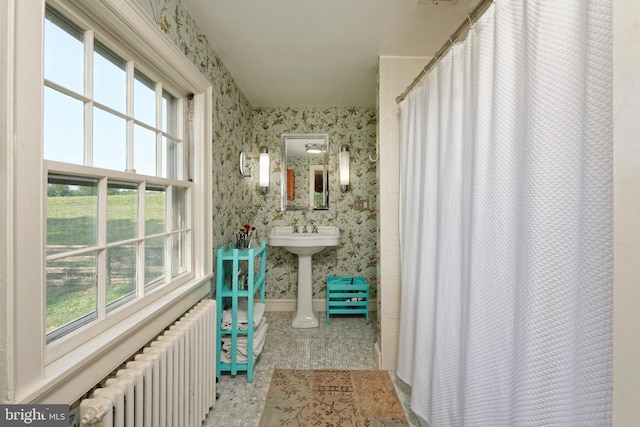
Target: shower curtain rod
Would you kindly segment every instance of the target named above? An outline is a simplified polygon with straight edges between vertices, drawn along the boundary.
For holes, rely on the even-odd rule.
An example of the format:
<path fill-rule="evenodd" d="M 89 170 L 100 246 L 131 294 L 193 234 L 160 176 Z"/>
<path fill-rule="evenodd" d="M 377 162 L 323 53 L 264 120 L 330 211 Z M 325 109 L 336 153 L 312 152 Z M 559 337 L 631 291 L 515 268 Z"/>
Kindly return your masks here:
<path fill-rule="evenodd" d="M 475 21 L 485 12 L 489 5 L 493 3 L 493 0 L 482 0 L 470 13 L 467 18 L 455 31 L 439 50 L 427 65 L 423 69 L 420 73 L 405 90 L 403 93 L 396 98 L 396 104 L 402 102 L 411 91 L 422 79 L 457 40 L 460 35 L 466 30 L 470 28 Z"/>

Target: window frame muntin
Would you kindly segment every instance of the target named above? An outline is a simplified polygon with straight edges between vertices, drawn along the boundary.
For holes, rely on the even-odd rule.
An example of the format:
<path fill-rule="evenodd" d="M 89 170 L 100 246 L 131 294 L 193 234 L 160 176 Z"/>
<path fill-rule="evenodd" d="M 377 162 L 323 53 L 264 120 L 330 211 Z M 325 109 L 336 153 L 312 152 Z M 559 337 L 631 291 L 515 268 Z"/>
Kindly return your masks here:
<path fill-rule="evenodd" d="M 103 233 L 99 231 L 96 245 L 53 255 L 45 255 L 43 276 L 45 280 L 43 284 L 46 293 L 46 270 L 48 261 L 85 253 L 98 252 L 98 273 L 96 318 L 80 324 L 76 329 L 69 329 L 67 334 L 49 341 L 45 330 L 46 354 L 45 360 L 51 363 L 64 355 L 64 348 L 78 346 L 82 341 L 96 337 L 103 331 L 95 322 L 103 321 L 125 310 L 128 304 L 124 304 L 109 311 L 105 298 L 106 288 L 104 282 L 104 274 L 100 277 L 100 269 L 105 269 L 104 260 L 100 266 L 100 254 L 109 248 L 121 245 L 124 241 L 108 243 L 106 237 L 106 200 L 100 200 L 100 187 L 104 186 L 105 195 L 108 180 L 137 184 L 139 193 L 138 224 L 144 230 L 144 202 L 146 183 L 163 187 L 168 194 L 173 187 L 186 188 L 189 195 L 195 185 L 188 181 L 177 180 L 98 168 L 91 166 L 73 164 L 43 159 L 43 175 L 46 187 L 49 175 L 55 175 L 97 179 L 98 183 L 98 211 L 102 203 L 105 220 Z M 144 271 L 140 271 L 136 286 L 137 295 L 132 300 L 141 300 L 153 293 L 166 288 L 165 292 L 176 289 L 195 278 L 194 255 L 194 242 L 192 238 L 188 250 L 190 270 L 172 278 L 170 263 L 165 262 L 164 275 L 169 278 L 169 282 L 153 286 L 144 286 Z M 165 261 L 170 250 L 172 236 L 177 233 L 166 226 L 172 214 L 168 200 L 165 204 L 165 228 L 163 232 L 146 235 L 139 232 L 138 237 L 126 240 L 136 242 L 141 249 L 138 255 L 138 269 L 144 269 L 144 247 L 141 243 L 153 237 L 164 237 L 169 240 L 165 244 Z M 185 231 L 192 233 L 194 228 L 192 212 L 193 207 L 187 203 L 188 216 L 191 224 Z M 47 198 L 45 192 L 43 211 L 45 221 L 47 217 Z M 102 224 L 98 218 L 98 229 Z M 46 226 L 44 230 L 46 243 Z M 46 314 L 46 299 L 44 308 Z M 92 334 L 91 329 L 96 329 Z"/>
<path fill-rule="evenodd" d="M 163 231 L 152 235 L 143 234 L 131 240 L 138 245 L 136 293 L 132 300 L 144 299 L 150 292 L 176 283 L 180 284 L 193 277 L 194 238 L 188 240 L 186 248 L 188 271 L 173 275 L 171 259 L 174 236 L 178 233 L 169 229 L 170 219 L 173 212 L 171 197 L 171 187 L 186 188 L 189 194 L 192 187 L 187 180 L 189 166 L 184 164 L 188 141 L 184 137 L 186 115 L 184 107 L 186 96 L 176 96 L 177 91 L 172 81 L 158 81 L 152 66 L 143 62 L 124 47 L 95 28 L 89 22 L 72 17 L 56 6 L 47 4 L 45 8 L 45 19 L 54 18 L 53 23 L 59 26 L 64 31 L 73 31 L 72 37 L 81 36 L 84 48 L 84 94 L 79 94 L 71 89 L 44 78 L 43 87 L 52 89 L 83 102 L 85 113 L 83 118 L 85 157 L 81 165 L 43 159 L 46 169 L 44 176 L 47 181 L 50 173 L 70 176 L 95 177 L 99 181 L 99 196 L 106 193 L 100 188 L 118 176 L 109 170 L 94 166 L 94 108 L 124 120 L 126 132 L 126 171 L 133 171 L 135 163 L 133 131 L 135 124 L 155 133 L 156 176 L 143 175 L 146 179 L 131 179 L 131 174 L 118 180 L 137 184 L 142 193 L 147 183 L 163 187 L 166 195 L 164 214 L 165 226 Z M 63 340 L 76 329 L 83 330 L 91 328 L 92 324 L 104 320 L 114 311 L 113 305 L 106 302 L 105 266 L 107 249 L 123 243 L 109 244 L 106 240 L 106 223 L 102 225 L 102 218 L 106 218 L 106 198 L 98 197 L 98 231 L 99 240 L 95 246 L 45 257 L 44 266 L 46 276 L 48 262 L 77 254 L 97 252 L 98 256 L 96 313 L 95 317 L 87 315 L 60 327 L 69 332 L 60 334 L 57 329 L 45 334 L 46 347 L 56 348 L 55 341 Z M 93 73 L 93 62 L 96 54 L 117 59 L 122 64 L 126 79 L 125 96 L 125 111 L 121 112 L 93 99 L 93 86 L 96 82 Z M 154 84 L 156 127 L 136 119 L 133 101 L 133 83 L 137 73 Z M 159 237 L 164 237 L 163 272 L 159 279 L 146 284 L 145 272 L 146 260 L 144 242 Z M 163 99 L 166 93 L 176 100 L 178 122 L 170 124 L 176 133 L 165 132 L 168 124 L 163 122 Z M 170 169 L 165 153 L 164 143 L 167 138 L 179 144 L 176 162 L 178 166 L 176 173 L 181 179 L 164 178 Z M 144 229 L 144 194 L 138 195 L 138 225 Z M 193 218 L 183 232 L 193 233 Z M 110 171 L 94 175 L 94 171 Z M 45 198 L 44 212 L 47 219 Z M 55 165 L 53 170 L 47 165 Z M 190 204 L 186 210 L 192 211 Z M 190 197 L 186 203 L 192 203 Z"/>
<path fill-rule="evenodd" d="M 211 110 L 211 89 L 210 82 L 206 81 L 200 73 L 197 77 L 202 79 L 200 87 L 204 90 L 194 91 L 199 99 L 199 108 L 201 113 L 204 113 L 203 119 L 203 123 L 196 127 L 195 134 L 208 135 L 210 137 L 203 139 L 198 150 L 206 152 L 210 151 L 207 141 L 210 141 L 211 127 L 209 122 Z M 207 216 L 210 220 L 210 215 L 206 214 L 198 220 L 195 217 L 195 211 L 197 211 L 199 206 L 203 207 L 205 212 L 209 212 L 210 208 L 209 203 L 198 202 L 191 183 L 190 185 L 188 209 L 191 211 L 189 214 L 191 224 L 190 227 L 191 238 L 190 247 L 198 246 L 202 246 L 202 237 L 196 236 L 198 227 L 205 231 L 205 236 L 211 234 L 206 232 L 210 228 L 210 224 L 206 221 Z M 173 77 L 183 77 L 181 73 L 173 74 L 180 69 L 171 62 L 170 73 L 149 68 L 147 68 L 149 62 L 143 59 L 136 61 L 137 68 L 147 76 L 157 81 L 161 81 L 165 84 L 161 87 L 174 96 L 177 93 L 181 93 L 178 87 L 183 84 L 188 80 L 178 81 L 174 78 L 167 80 L 166 76 L 170 75 Z M 47 2 L 51 4 L 58 10 L 62 9 L 58 6 L 64 3 L 65 7 L 62 11 L 67 18 L 71 19 L 77 24 L 82 24 L 83 28 L 87 28 L 87 22 L 90 22 L 94 31 L 104 28 L 100 25 L 96 24 L 94 20 L 86 17 L 79 17 L 77 13 L 82 9 L 93 7 L 93 5 L 87 5 L 82 2 L 77 3 L 72 1 L 58 0 Z M 195 277 L 205 277 L 210 276 L 211 266 L 211 257 L 208 249 L 199 251 L 203 259 L 199 261 L 196 258 L 198 251 L 191 249 L 190 254 L 191 274 Z M 105 42 L 104 33 L 99 38 L 103 43 L 120 55 L 125 56 L 132 53 L 127 44 L 121 45 L 116 47 L 109 41 Z M 159 290 L 167 288 L 177 288 L 181 285 L 183 281 L 190 282 L 181 278 L 184 274 L 172 280 L 172 284 L 152 290 L 151 294 L 157 294 Z M 43 173 L 43 177 L 46 182 L 47 172 L 54 169 L 59 172 L 69 173 L 71 171 L 64 168 L 54 166 L 54 168 L 48 167 Z M 103 0 L 102 3 L 109 4 L 125 3 L 130 4 L 135 3 L 131 0 Z M 173 180 L 165 178 L 161 176 L 152 177 L 156 182 L 171 183 Z M 161 129 L 161 137 L 167 137 L 175 140 L 177 135 L 168 134 L 162 130 L 161 126 L 157 126 Z M 205 156 L 206 161 L 199 163 L 197 167 L 200 169 L 203 163 L 210 165 L 210 156 Z M 182 164 L 183 172 L 185 180 L 187 179 L 188 170 L 184 169 L 187 165 Z M 203 179 L 199 186 L 210 187 L 210 184 Z M 183 152 L 183 164 L 186 157 L 186 153 L 189 148 L 185 145 Z M 209 195 L 211 191 L 207 190 L 203 192 L 198 190 L 199 195 Z M 201 178 L 208 178 L 209 172 L 199 173 Z M 184 116 L 184 102 L 180 102 L 179 107 L 182 111 L 183 118 Z M 156 47 L 155 53 L 165 49 L 167 47 Z M 110 176 L 115 177 L 120 174 L 110 171 Z M 172 49 L 177 49 L 169 40 L 168 44 Z M 149 56 L 154 55 L 146 50 L 141 51 Z M 179 181 L 183 188 L 188 181 Z M 46 363 L 48 364 L 58 359 L 54 357 Z M 70 170 L 74 168 L 83 165 L 71 165 Z M 179 231 L 175 230 L 167 233 L 170 234 L 175 234 Z M 203 239 L 206 241 L 212 241 L 210 236 Z M 161 89 L 158 96 L 162 98 L 163 91 Z M 135 122 L 146 127 L 144 122 Z M 182 127 L 184 123 L 177 123 L 178 127 Z M 131 180 L 131 176 L 127 175 L 127 181 Z M 185 129 L 182 129 L 179 136 L 181 136 Z M 122 14 L 121 19 L 127 16 Z M 52 164 L 61 162 L 48 162 Z M 196 174 L 192 170 L 191 175 Z M 201 268 L 204 266 L 210 266 L 207 268 Z M 63 339 L 60 343 L 67 341 Z M 160 32 L 158 28 L 156 32 Z M 139 57 L 136 53 L 135 57 Z M 143 177 L 146 175 L 138 175 Z"/>
<path fill-rule="evenodd" d="M 186 95 L 175 95 L 181 92 L 172 79 L 157 71 L 124 45 L 120 45 L 106 33 L 97 31 L 91 20 L 83 20 L 76 17 L 71 18 L 49 1 L 45 7 L 45 20 L 49 11 L 66 26 L 74 27 L 75 31 L 82 32 L 82 40 L 84 47 L 84 85 L 82 94 L 46 78 L 43 85 L 84 103 L 84 165 L 93 166 L 95 162 L 94 155 L 95 144 L 93 130 L 95 108 L 117 117 L 125 121 L 126 143 L 126 171 L 135 171 L 134 138 L 133 126 L 137 125 L 155 133 L 156 143 L 156 175 L 160 177 L 164 166 L 168 168 L 167 159 L 163 158 L 163 138 L 175 141 L 181 145 L 180 155 L 178 159 L 179 171 L 184 180 L 189 176 L 189 165 L 185 164 L 188 142 L 185 138 L 186 103 Z M 94 78 L 93 56 L 102 48 L 123 61 L 126 78 L 125 111 L 121 112 L 107 105 L 95 100 L 93 94 Z M 133 84 L 136 72 L 155 83 L 156 105 L 156 123 L 155 127 L 135 118 L 133 99 Z M 178 120 L 175 124 L 176 132 L 170 133 L 164 129 L 162 102 L 165 92 L 177 100 Z"/>

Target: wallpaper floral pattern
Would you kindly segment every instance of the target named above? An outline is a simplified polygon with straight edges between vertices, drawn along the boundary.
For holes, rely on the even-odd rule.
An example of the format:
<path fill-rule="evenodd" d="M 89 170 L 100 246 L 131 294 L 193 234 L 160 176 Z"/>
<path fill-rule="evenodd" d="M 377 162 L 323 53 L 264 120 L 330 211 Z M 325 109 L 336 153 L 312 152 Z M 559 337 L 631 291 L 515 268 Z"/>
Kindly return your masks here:
<path fill-rule="evenodd" d="M 253 108 L 244 95 L 180 0 L 138 0 L 141 5 L 164 32 L 213 84 L 213 137 L 212 144 L 213 168 L 212 172 L 213 200 L 213 249 L 229 244 L 241 225 L 247 222 L 256 225 L 258 240 L 266 239 L 270 227 L 278 225 L 305 224 L 312 220 L 317 224 L 335 224 L 340 228 L 342 237 L 339 248 L 324 251 L 314 257 L 313 284 L 313 298 L 324 298 L 326 290 L 325 276 L 330 275 L 364 276 L 372 286 L 371 299 L 376 298 L 376 267 L 377 215 L 375 210 L 355 211 L 352 204 L 356 196 L 367 200 L 374 208 L 377 191 L 376 164 L 368 159 L 375 156 L 376 132 L 376 111 L 372 108 Z M 281 133 L 329 133 L 330 149 L 330 209 L 326 211 L 314 211 L 280 212 L 280 137 Z M 266 298 L 279 299 L 295 299 L 297 294 L 297 258 L 281 248 L 268 248 Z M 269 191 L 264 197 L 259 193 L 257 185 L 257 157 L 261 145 L 267 145 L 271 154 L 271 183 Z M 337 179 L 339 146 L 344 143 L 351 146 L 351 184 L 349 192 L 340 194 Z M 246 152 L 253 169 L 252 178 L 242 179 L 238 171 L 238 156 L 241 150 Z"/>
<path fill-rule="evenodd" d="M 254 153 L 261 146 L 266 145 L 271 153 L 271 175 L 269 191 L 265 197 L 257 197 L 256 225 L 262 230 L 261 238 L 265 237 L 268 230 L 274 226 L 315 223 L 321 225 L 337 225 L 341 233 L 340 245 L 335 249 L 327 249 L 313 257 L 313 298 L 322 298 L 326 297 L 326 276 L 364 276 L 371 285 L 371 299 L 376 298 L 377 228 L 377 210 L 357 211 L 352 208 L 356 197 L 368 200 L 371 206 L 376 207 L 375 199 L 377 194 L 376 163 L 369 159 L 375 157 L 377 117 L 375 109 L 363 108 L 288 108 L 256 108 L 253 113 L 253 123 Z M 329 137 L 329 211 L 281 211 L 281 137 L 282 133 L 327 133 Z M 269 248 L 270 254 L 267 259 L 267 298 L 282 299 L 295 299 L 297 294 L 297 257 L 282 248 Z M 344 193 L 339 192 L 338 175 L 338 154 L 341 144 L 349 144 L 351 154 L 349 191 Z"/>

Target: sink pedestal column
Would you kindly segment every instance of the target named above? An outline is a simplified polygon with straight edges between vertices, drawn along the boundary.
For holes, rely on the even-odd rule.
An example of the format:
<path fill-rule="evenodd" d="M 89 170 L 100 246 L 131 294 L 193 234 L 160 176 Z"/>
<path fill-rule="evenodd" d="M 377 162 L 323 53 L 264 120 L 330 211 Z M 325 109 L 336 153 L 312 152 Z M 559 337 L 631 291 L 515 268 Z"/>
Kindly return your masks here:
<path fill-rule="evenodd" d="M 298 255 L 298 284 L 297 305 L 292 322 L 292 327 L 297 328 L 311 328 L 318 327 L 319 323 L 318 319 L 313 310 L 312 289 L 312 255 Z"/>
<path fill-rule="evenodd" d="M 329 247 L 335 247 L 339 245 L 339 229 L 335 226 L 314 226 L 312 232 L 297 232 L 293 226 L 277 226 L 272 228 L 269 237 L 269 245 L 282 248 L 298 256 L 298 275 L 297 306 L 292 321 L 292 328 L 314 328 L 319 326 L 319 321 L 313 310 L 312 289 L 312 255 L 320 252 Z"/>

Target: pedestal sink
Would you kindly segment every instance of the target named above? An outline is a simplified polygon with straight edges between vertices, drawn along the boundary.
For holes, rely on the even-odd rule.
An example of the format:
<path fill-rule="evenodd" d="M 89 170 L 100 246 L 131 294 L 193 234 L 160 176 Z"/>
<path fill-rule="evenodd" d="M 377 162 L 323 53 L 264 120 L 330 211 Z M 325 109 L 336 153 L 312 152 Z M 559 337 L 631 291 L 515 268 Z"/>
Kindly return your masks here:
<path fill-rule="evenodd" d="M 282 247 L 288 251 L 298 255 L 298 282 L 297 305 L 292 322 L 292 328 L 310 328 L 317 327 L 319 323 L 312 305 L 312 256 L 328 247 L 338 246 L 339 240 L 339 229 L 334 226 L 317 226 L 314 231 L 314 226 L 306 226 L 306 231 L 304 226 L 298 226 L 298 232 L 294 232 L 293 226 L 279 226 L 271 229 L 268 239 L 269 246 Z"/>

